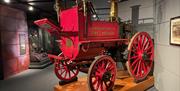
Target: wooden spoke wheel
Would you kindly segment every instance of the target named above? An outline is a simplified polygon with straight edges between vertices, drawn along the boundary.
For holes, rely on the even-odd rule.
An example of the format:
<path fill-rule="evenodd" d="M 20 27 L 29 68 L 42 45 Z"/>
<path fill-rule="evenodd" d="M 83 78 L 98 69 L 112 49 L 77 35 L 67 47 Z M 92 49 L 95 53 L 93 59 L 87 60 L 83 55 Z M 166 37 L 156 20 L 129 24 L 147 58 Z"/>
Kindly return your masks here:
<path fill-rule="evenodd" d="M 140 32 L 136 34 L 135 34 L 131 40 L 129 45 L 128 48 L 129 53 L 128 54 L 128 59 L 127 63 L 128 61 L 127 67 L 130 74 L 134 77 L 136 81 L 140 81 L 145 79 L 149 73 L 151 71 L 154 58 L 154 49 L 153 42 L 151 38 L 148 33 L 144 32 Z"/>
<path fill-rule="evenodd" d="M 78 67 L 77 67 L 76 63 L 72 62 L 68 60 L 56 60 L 55 63 L 55 73 L 56 75 L 59 79 L 64 81 L 68 81 L 74 78 L 78 75 L 79 71 Z"/>
<path fill-rule="evenodd" d="M 113 59 L 109 56 L 103 56 L 105 55 L 101 56 L 100 56 L 95 59 L 91 65 L 88 72 L 88 85 L 90 90 L 93 91 L 107 91 L 111 90 L 114 84 L 116 77 L 116 65 Z"/>

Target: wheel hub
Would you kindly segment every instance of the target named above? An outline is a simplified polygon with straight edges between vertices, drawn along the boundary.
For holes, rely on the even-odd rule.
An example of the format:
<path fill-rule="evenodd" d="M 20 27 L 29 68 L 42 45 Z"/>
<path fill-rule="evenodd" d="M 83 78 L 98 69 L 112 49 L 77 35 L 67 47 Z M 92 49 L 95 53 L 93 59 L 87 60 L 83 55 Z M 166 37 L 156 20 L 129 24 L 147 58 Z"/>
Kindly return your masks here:
<path fill-rule="evenodd" d="M 68 65 L 67 63 L 67 67 L 71 72 L 74 68 L 75 70 L 75 67 L 73 63 L 69 63 Z"/>
<path fill-rule="evenodd" d="M 110 80 L 112 76 L 111 72 L 108 71 L 104 73 L 102 79 L 102 80 L 106 82 L 109 81 L 110 81 Z"/>
<path fill-rule="evenodd" d="M 148 54 L 145 52 L 139 52 L 138 55 L 139 60 L 140 59 L 146 60 L 150 59 L 148 57 Z"/>
<path fill-rule="evenodd" d="M 146 61 L 147 60 L 149 60 L 148 54 L 145 52 L 142 54 L 142 59 Z"/>
<path fill-rule="evenodd" d="M 139 52 L 138 53 L 138 57 L 141 58 L 142 58 L 143 54 L 141 51 Z"/>

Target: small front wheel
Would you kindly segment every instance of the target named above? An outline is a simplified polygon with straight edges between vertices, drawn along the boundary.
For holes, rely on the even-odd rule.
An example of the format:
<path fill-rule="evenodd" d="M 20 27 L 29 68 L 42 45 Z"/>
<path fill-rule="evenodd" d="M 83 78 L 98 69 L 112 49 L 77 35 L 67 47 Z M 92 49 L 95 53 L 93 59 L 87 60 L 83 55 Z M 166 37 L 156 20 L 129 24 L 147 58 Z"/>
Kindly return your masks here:
<path fill-rule="evenodd" d="M 68 60 L 56 60 L 55 63 L 55 69 L 54 70 L 56 75 L 60 80 L 67 81 L 71 80 L 77 76 L 79 72 L 79 70 L 76 64 L 77 63 L 72 62 Z"/>
<path fill-rule="evenodd" d="M 87 82 L 88 80 L 88 86 L 91 91 L 110 91 L 114 85 L 114 84 L 116 77 L 116 73 L 117 69 L 116 68 L 116 64 L 113 59 L 109 56 L 102 55 L 104 56 L 100 56 L 95 59 L 91 65 L 88 72 L 88 77 Z"/>

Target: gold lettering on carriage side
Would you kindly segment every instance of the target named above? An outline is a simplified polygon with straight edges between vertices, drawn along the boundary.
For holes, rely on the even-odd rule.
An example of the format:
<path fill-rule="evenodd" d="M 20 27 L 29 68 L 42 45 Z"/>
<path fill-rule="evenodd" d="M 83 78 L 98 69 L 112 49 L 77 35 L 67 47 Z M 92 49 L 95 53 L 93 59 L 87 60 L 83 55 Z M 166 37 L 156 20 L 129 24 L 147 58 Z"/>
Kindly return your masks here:
<path fill-rule="evenodd" d="M 105 36 L 110 36 L 115 35 L 115 32 L 102 32 L 102 35 Z"/>
<path fill-rule="evenodd" d="M 115 30 L 115 28 L 107 27 L 92 27 L 92 30 L 96 31 L 100 30 L 104 30 L 102 31 L 106 30 L 110 31 L 111 30 Z"/>
<path fill-rule="evenodd" d="M 115 35 L 115 32 L 110 31 L 112 32 L 106 31 L 99 32 L 95 31 L 94 32 L 90 32 L 90 35 L 93 36 L 111 36 Z"/>

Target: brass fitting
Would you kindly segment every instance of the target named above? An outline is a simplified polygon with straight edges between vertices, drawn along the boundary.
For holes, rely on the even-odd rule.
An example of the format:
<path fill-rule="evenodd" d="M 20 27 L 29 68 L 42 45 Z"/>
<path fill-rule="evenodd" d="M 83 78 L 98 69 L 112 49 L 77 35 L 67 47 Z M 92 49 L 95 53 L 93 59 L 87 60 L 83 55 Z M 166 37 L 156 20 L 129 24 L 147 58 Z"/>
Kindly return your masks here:
<path fill-rule="evenodd" d="M 117 21 L 118 19 L 118 0 L 110 0 L 111 5 L 110 12 L 110 21 Z"/>
<path fill-rule="evenodd" d="M 87 14 L 87 8 L 86 3 L 87 1 L 86 0 L 82 0 L 83 4 L 84 16 L 88 15 Z"/>
<path fill-rule="evenodd" d="M 55 3 L 54 8 L 57 13 L 58 23 L 59 21 L 59 15 L 61 11 L 62 7 L 61 2 L 60 0 L 55 0 Z"/>

